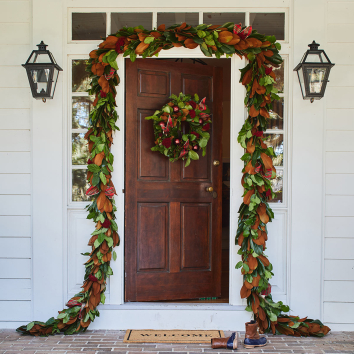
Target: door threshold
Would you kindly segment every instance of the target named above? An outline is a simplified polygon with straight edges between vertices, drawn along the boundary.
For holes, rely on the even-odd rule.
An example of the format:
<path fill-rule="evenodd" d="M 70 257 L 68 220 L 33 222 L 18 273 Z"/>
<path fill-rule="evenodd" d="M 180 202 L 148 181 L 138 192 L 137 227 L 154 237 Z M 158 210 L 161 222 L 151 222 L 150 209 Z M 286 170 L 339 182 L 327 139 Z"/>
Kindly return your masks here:
<path fill-rule="evenodd" d="M 246 306 L 240 305 L 231 305 L 227 303 L 173 303 L 155 302 L 151 303 L 143 302 L 129 302 L 119 305 L 111 304 L 99 305 L 99 310 L 207 310 L 230 311 L 244 311 Z"/>

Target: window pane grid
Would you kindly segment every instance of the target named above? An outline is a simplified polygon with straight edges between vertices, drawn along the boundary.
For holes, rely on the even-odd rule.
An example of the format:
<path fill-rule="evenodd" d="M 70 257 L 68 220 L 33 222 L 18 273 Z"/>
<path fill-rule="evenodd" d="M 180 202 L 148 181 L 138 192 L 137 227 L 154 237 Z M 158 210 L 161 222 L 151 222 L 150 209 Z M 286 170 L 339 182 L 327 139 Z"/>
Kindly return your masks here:
<path fill-rule="evenodd" d="M 87 172 L 88 148 L 86 139 L 84 137 L 88 130 L 88 124 L 89 114 L 93 106 L 94 96 L 90 96 L 87 91 L 90 87 L 90 80 L 89 75 L 86 71 L 86 59 L 73 59 L 71 62 L 71 88 L 69 93 L 70 97 L 71 107 L 70 111 L 71 116 L 70 131 L 70 160 L 69 164 L 70 188 L 69 200 L 73 203 L 87 202 L 89 199 L 85 193 L 89 186 L 86 180 Z"/>

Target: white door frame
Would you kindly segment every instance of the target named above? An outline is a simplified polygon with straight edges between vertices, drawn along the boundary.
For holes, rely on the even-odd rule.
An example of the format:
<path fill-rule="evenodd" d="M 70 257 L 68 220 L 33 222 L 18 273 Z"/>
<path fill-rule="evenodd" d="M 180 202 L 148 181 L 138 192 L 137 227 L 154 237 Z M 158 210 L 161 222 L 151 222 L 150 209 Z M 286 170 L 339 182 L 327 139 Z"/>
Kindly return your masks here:
<path fill-rule="evenodd" d="M 230 262 L 229 305 L 243 305 L 244 301 L 240 298 L 239 291 L 243 283 L 242 274 L 233 266 L 241 259 L 237 252 L 239 247 L 235 245 L 234 239 L 236 234 L 238 209 L 242 201 L 243 190 L 239 182 L 242 176 L 243 163 L 240 159 L 244 152 L 237 141 L 238 133 L 243 124 L 245 116 L 244 103 L 245 89 L 239 82 L 239 70 L 245 66 L 245 60 L 235 56 L 229 59 L 231 62 L 231 98 L 230 137 L 231 141 L 230 148 L 230 215 L 235 216 L 230 218 Z M 120 131 L 116 132 L 114 138 L 114 143 L 111 148 L 112 152 L 115 157 L 114 164 L 114 170 L 112 178 L 115 184 L 118 195 L 115 200 L 117 208 L 117 224 L 121 242 L 120 246 L 116 247 L 117 260 L 111 264 L 114 274 L 110 279 L 110 305 L 120 305 L 124 304 L 124 222 L 125 198 L 122 192 L 124 188 L 124 180 L 125 128 L 125 60 L 131 60 L 119 55 L 117 62 L 119 69 L 120 83 L 117 89 L 117 112 L 120 118 L 117 123 Z M 159 54 L 159 58 L 205 58 L 199 47 L 191 50 L 184 48 L 173 48 L 167 51 L 162 50 Z M 149 308 L 153 307 L 166 306 L 159 303 L 149 303 L 144 306 Z M 220 304 L 207 306 L 218 308 Z M 145 305 L 139 304 L 140 308 Z"/>

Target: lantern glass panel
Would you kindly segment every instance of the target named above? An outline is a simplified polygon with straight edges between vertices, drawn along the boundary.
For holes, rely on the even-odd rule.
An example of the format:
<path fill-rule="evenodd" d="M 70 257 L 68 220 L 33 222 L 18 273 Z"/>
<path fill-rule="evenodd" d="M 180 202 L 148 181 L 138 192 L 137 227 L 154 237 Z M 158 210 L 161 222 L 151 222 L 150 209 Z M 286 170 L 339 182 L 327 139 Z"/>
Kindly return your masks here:
<path fill-rule="evenodd" d="M 320 94 L 322 89 L 323 84 L 326 72 L 326 68 L 306 68 L 306 74 L 308 78 L 309 88 L 309 93 L 312 94 Z"/>
<path fill-rule="evenodd" d="M 53 80 L 53 84 L 51 86 L 50 97 L 53 97 L 54 95 L 55 88 L 56 86 L 59 73 L 59 70 L 55 68 L 54 67 Z"/>
<path fill-rule="evenodd" d="M 304 83 L 303 68 L 302 67 L 297 71 L 299 80 L 302 93 L 303 97 L 305 96 L 304 93 L 306 92 L 305 88 Z"/>
<path fill-rule="evenodd" d="M 35 63 L 40 64 L 47 63 L 51 63 L 51 60 L 47 53 L 42 54 L 37 52 L 33 52 L 28 62 L 29 63 Z"/>
<path fill-rule="evenodd" d="M 305 62 L 308 63 L 322 63 L 323 61 L 322 56 L 321 58 L 321 54 L 308 54 Z"/>
<path fill-rule="evenodd" d="M 51 70 L 48 68 L 40 68 L 38 69 L 34 69 L 30 70 L 30 74 L 32 78 L 33 82 L 34 93 L 39 96 L 47 96 L 49 92 L 48 91 L 51 82 L 50 73 Z"/>
<path fill-rule="evenodd" d="M 43 94 L 47 92 L 47 88 L 49 79 L 50 71 L 49 69 L 33 69 L 35 70 L 31 70 L 31 74 L 36 92 L 38 94 Z"/>

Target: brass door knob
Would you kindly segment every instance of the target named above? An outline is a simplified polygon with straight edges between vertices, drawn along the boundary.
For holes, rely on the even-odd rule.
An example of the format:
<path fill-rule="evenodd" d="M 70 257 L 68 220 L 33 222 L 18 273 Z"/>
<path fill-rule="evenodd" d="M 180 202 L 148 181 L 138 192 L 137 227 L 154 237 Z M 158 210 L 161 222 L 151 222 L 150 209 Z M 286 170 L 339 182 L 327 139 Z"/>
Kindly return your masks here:
<path fill-rule="evenodd" d="M 214 166 L 219 166 L 220 165 L 220 161 L 216 160 L 214 160 L 213 163 Z"/>
<path fill-rule="evenodd" d="M 206 191 L 209 192 L 213 192 L 213 187 L 206 187 Z"/>

